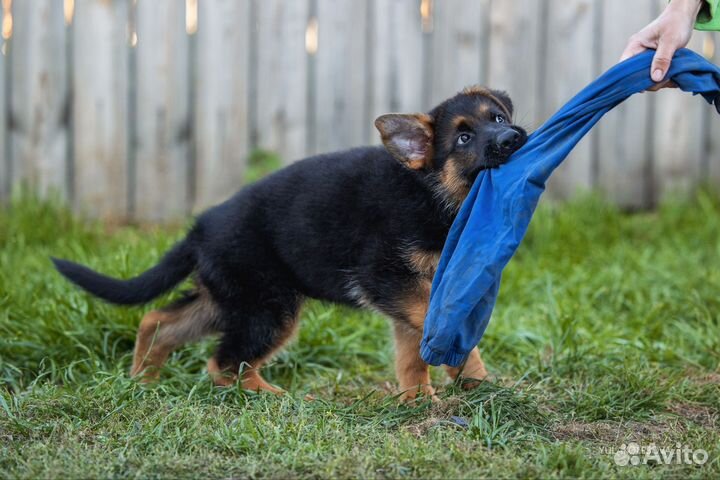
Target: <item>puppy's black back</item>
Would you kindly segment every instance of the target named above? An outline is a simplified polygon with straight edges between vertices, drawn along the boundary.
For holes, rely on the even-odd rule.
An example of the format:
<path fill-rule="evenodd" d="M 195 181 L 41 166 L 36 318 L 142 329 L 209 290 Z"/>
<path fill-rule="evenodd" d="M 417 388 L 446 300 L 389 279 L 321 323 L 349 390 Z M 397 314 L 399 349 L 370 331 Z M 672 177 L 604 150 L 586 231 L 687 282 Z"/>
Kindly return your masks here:
<path fill-rule="evenodd" d="M 424 174 L 401 166 L 383 147 L 368 147 L 314 157 L 298 162 L 246 188 L 226 202 L 208 211 L 198 219 L 197 230 L 201 232 L 200 273 L 211 285 L 219 269 L 233 277 L 262 276 L 270 269 L 275 280 L 308 296 L 338 302 L 354 302 L 348 294 L 349 284 L 358 276 L 381 278 L 401 276 L 408 272 L 402 258 L 403 248 L 412 247 L 440 251 L 452 218 L 438 207 Z"/>

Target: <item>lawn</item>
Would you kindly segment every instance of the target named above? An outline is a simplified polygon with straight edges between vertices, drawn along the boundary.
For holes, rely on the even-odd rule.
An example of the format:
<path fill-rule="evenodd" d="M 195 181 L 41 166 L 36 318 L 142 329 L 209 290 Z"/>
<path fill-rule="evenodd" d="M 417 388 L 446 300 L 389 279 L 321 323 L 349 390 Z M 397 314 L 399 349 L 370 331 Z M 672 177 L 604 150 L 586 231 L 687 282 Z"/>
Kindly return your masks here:
<path fill-rule="evenodd" d="M 666 203 L 655 213 L 626 215 L 593 196 L 559 206 L 543 203 L 520 250 L 507 269 L 497 307 L 480 349 L 495 379 L 468 393 L 448 383 L 439 368 L 433 375 L 442 401 L 401 405 L 395 399 L 392 344 L 387 322 L 376 314 L 311 301 L 304 310 L 299 338 L 267 368 L 266 378 L 290 391 L 283 397 L 212 387 L 204 368 L 213 342 L 187 346 L 173 355 L 156 385 L 141 385 L 127 377 L 136 326 L 146 308 L 120 308 L 106 305 L 75 289 L 52 270 L 48 255 L 82 261 L 105 273 L 126 277 L 150 267 L 182 233 L 183 228 L 117 226 L 80 222 L 64 209 L 24 196 L 0 211 L 0 478 L 152 477 L 273 478 L 303 477 L 424 478 L 535 477 L 705 478 L 720 477 L 720 198 L 701 192 L 692 200 Z M 709 457 L 703 465 L 669 464 L 616 465 L 614 454 L 631 441 L 644 447 L 705 449 Z M 313 393 L 316 401 L 305 401 L 305 393 Z"/>

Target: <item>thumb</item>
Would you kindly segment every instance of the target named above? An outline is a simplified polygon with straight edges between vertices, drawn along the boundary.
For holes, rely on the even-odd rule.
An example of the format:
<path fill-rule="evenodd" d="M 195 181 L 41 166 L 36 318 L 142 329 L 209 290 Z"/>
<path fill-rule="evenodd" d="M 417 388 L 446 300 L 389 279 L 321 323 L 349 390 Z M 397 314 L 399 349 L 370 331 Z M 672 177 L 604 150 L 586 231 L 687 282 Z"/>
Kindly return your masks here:
<path fill-rule="evenodd" d="M 661 82 L 665 77 L 670 67 L 671 62 L 675 52 L 676 48 L 672 42 L 661 38 L 658 47 L 654 56 L 651 68 L 651 77 L 654 82 Z"/>
<path fill-rule="evenodd" d="M 626 60 L 645 51 L 646 49 L 641 43 L 631 40 L 626 47 L 621 56 L 620 61 L 621 62 Z"/>

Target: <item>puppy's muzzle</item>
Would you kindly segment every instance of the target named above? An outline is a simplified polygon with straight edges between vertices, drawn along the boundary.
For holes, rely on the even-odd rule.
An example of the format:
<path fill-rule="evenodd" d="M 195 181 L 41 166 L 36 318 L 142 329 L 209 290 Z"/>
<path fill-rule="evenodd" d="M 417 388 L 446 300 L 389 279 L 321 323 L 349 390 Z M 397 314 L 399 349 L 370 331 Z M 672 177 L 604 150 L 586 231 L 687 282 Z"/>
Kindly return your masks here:
<path fill-rule="evenodd" d="M 520 148 L 526 142 L 526 136 L 520 132 L 512 128 L 507 128 L 497 134 L 495 141 L 495 150 L 503 156 L 508 156 Z"/>

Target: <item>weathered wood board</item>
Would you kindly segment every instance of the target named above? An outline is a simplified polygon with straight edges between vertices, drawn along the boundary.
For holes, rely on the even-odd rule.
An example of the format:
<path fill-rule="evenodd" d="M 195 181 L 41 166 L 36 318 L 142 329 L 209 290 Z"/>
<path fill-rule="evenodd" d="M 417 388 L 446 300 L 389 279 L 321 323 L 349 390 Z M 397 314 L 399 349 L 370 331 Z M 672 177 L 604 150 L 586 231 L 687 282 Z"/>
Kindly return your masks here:
<path fill-rule="evenodd" d="M 72 96 L 74 172 L 73 181 L 74 203 L 77 210 L 95 217 L 126 218 L 128 213 L 128 165 L 129 127 L 128 121 L 129 83 L 127 26 L 129 14 L 130 2 L 126 0 L 107 2 L 100 0 L 76 0 L 72 30 L 72 90 L 79 93 Z"/>
<path fill-rule="evenodd" d="M 191 129 L 190 110 L 190 75 L 188 50 L 189 40 L 185 30 L 185 18 L 184 3 L 173 0 L 154 0 L 137 2 L 137 61 L 136 82 L 137 100 L 135 124 L 135 150 L 134 157 L 135 179 L 135 217 L 145 221 L 156 221 L 178 219 L 186 215 L 190 209 L 190 133 Z"/>
<path fill-rule="evenodd" d="M 249 2 L 238 2 L 234 0 L 215 0 L 211 2 L 198 2 L 198 29 L 196 34 L 194 108 L 195 116 L 193 120 L 195 139 L 195 204 L 192 210 L 197 211 L 223 200 L 240 188 L 249 152 L 249 135 L 250 127 L 248 109 L 250 33 Z"/>

